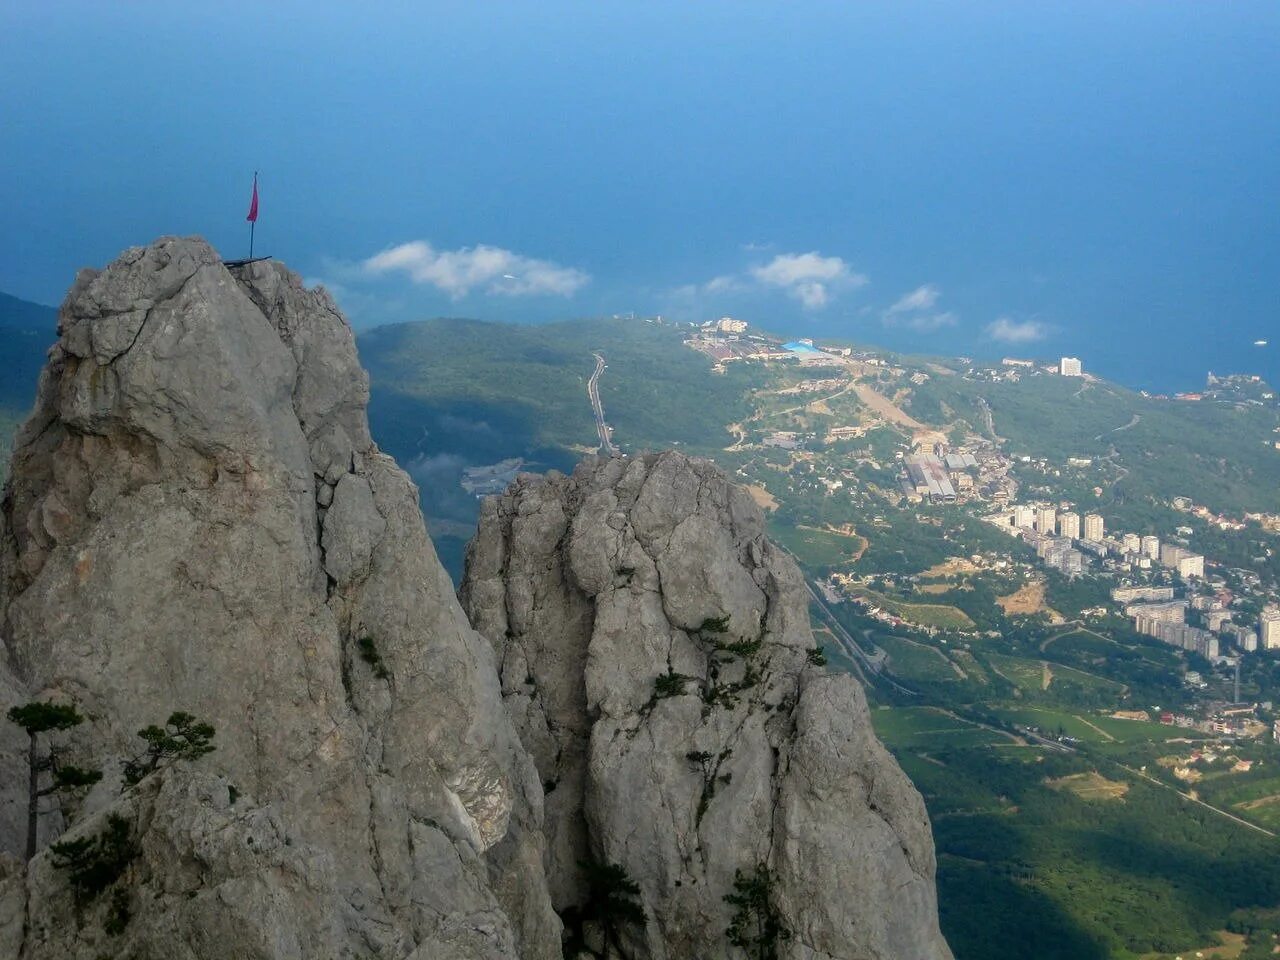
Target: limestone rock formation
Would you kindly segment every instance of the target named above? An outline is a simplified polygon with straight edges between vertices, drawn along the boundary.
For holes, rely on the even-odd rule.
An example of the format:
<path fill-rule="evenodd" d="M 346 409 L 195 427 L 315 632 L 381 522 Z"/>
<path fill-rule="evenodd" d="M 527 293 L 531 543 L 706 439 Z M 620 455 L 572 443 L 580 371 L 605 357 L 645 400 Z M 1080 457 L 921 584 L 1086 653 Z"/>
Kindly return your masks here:
<path fill-rule="evenodd" d="M 324 291 L 310 291 L 276 262 L 228 269 L 202 240 L 169 238 L 127 252 L 102 272 L 82 271 L 61 310 L 59 336 L 42 379 L 35 412 L 18 437 L 0 525 L 0 607 L 5 697 L 74 700 L 90 718 L 70 742 L 110 774 L 88 796 L 67 837 L 94 836 L 111 815 L 125 818 L 139 850 L 121 884 L 132 918 L 121 934 L 104 933 L 103 903 L 92 903 L 80 918 L 46 849 L 27 869 L 0 869 L 0 941 L 22 958 L 441 957 L 477 958 L 560 957 L 560 922 L 550 908 L 542 867 L 541 786 L 503 711 L 491 648 L 470 629 L 427 537 L 413 484 L 370 440 L 365 410 L 368 390 L 349 326 Z M 217 750 L 198 764 L 167 770 L 122 795 L 114 771 L 139 746 L 135 731 L 185 710 L 215 725 Z M 25 761 L 7 723 L 0 779 L 8 792 L 25 783 Z M 14 803 L 9 802 L 0 842 L 11 854 L 21 849 Z"/>
<path fill-rule="evenodd" d="M 634 458 L 588 459 L 571 476 L 521 477 L 505 495 L 486 502 L 460 594 L 473 623 L 498 651 L 504 698 L 544 783 L 548 868 L 554 905 L 566 916 L 591 909 L 591 863 L 619 865 L 638 887 L 645 923 L 619 923 L 606 934 L 586 927 L 607 955 L 639 960 L 738 956 L 725 934 L 738 909 L 725 900 L 738 878 L 769 878 L 766 910 L 779 925 L 780 957 L 856 960 L 940 960 L 951 956 L 937 928 L 932 840 L 923 801 L 873 734 L 859 684 L 809 663 L 813 647 L 804 584 L 793 562 L 765 539 L 760 508 L 709 463 L 667 453 Z"/>
<path fill-rule="evenodd" d="M 14 724 L 0 724 L 0 956 L 32 960 L 357 960 L 560 960 L 566 933 L 600 959 L 655 960 L 765 956 L 755 941 L 772 928 L 781 956 L 795 960 L 946 960 L 934 904 L 932 843 L 922 801 L 874 737 L 858 684 L 814 666 L 804 586 L 793 563 L 765 540 L 760 511 L 709 464 L 674 455 L 588 460 L 571 476 L 525 477 L 485 506 L 462 594 L 470 623 L 427 537 L 413 483 L 369 438 L 368 387 L 349 327 L 330 298 L 270 261 L 227 268 L 203 240 L 165 238 L 75 279 L 0 504 L 0 709 L 31 699 L 75 703 L 89 721 L 54 737 L 65 760 L 103 768 L 103 781 L 42 817 L 37 856 L 22 863 L 28 744 Z M 128 786 L 123 765 L 141 749 L 137 731 L 181 709 L 216 727 L 216 751 L 194 762 L 168 765 Z M 104 867 L 78 887 L 52 841 L 92 844 Z"/>

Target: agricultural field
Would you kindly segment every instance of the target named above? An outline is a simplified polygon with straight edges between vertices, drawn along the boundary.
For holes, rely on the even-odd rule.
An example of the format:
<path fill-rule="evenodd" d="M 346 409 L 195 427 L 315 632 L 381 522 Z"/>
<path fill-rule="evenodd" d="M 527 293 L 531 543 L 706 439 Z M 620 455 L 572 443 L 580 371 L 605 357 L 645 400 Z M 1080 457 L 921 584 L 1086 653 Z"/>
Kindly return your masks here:
<path fill-rule="evenodd" d="M 864 545 L 860 538 L 851 537 L 805 526 L 770 522 L 769 535 L 771 539 L 789 551 L 804 568 L 825 570 L 843 568 L 854 562 Z"/>
<path fill-rule="evenodd" d="M 1096 700 L 1098 706 L 1120 701 L 1127 689 L 1124 684 L 1071 667 L 1050 661 L 1017 657 L 992 652 L 984 655 L 990 667 L 1013 684 L 1024 698 L 1035 700 L 1049 700 L 1064 699 L 1077 704 L 1083 700 Z"/>
<path fill-rule="evenodd" d="M 920 627 L 934 627 L 940 629 L 958 629 L 963 630 L 973 628 L 974 622 L 966 613 L 954 606 L 929 603 L 918 603 L 896 598 L 862 587 L 851 587 L 849 593 L 868 599 L 903 620 Z"/>
<path fill-rule="evenodd" d="M 877 634 L 875 638 L 877 644 L 888 652 L 890 658 L 889 667 L 896 676 L 912 680 L 927 682 L 953 682 L 963 679 L 961 672 L 944 653 L 935 647 L 922 643 L 890 635 Z"/>
<path fill-rule="evenodd" d="M 872 711 L 872 720 L 878 736 L 888 745 L 895 749 L 920 751 L 1016 742 L 1016 738 L 1009 734 L 984 728 L 975 723 L 960 718 L 946 711 L 932 707 L 881 707 Z"/>
<path fill-rule="evenodd" d="M 1052 675 L 1049 671 L 1045 662 L 993 653 L 987 653 L 986 658 L 991 668 L 1015 685 L 1020 691 L 1047 690 L 1052 680 Z"/>
<path fill-rule="evenodd" d="M 1067 736 L 1086 742 L 1106 742 L 1110 738 L 1090 718 L 1086 719 L 1083 715 L 1053 708 L 1033 706 L 996 706 L 991 711 L 1006 721 L 1022 727 L 1036 728 L 1045 736 Z"/>
<path fill-rule="evenodd" d="M 1072 774 L 1059 778 L 1046 780 L 1046 786 L 1056 790 L 1065 790 L 1086 801 L 1112 801 L 1122 799 L 1129 790 L 1128 782 L 1108 780 L 1096 771 L 1087 772 Z"/>

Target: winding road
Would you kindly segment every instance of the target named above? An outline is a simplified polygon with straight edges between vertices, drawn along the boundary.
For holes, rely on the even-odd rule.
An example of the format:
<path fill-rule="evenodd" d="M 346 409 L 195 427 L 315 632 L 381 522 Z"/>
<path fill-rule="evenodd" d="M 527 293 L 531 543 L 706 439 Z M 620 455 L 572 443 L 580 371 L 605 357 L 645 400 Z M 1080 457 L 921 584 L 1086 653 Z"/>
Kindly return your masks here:
<path fill-rule="evenodd" d="M 605 420 L 602 402 L 600 398 L 598 386 L 599 379 L 606 367 L 605 359 L 600 353 L 592 353 L 597 365 L 588 382 L 588 392 L 593 411 L 601 449 L 605 453 L 611 455 L 617 451 L 611 440 L 610 430 Z"/>
<path fill-rule="evenodd" d="M 1141 422 L 1141 415 L 1134 413 L 1129 422 L 1106 432 L 1095 437 L 1095 441 L 1100 441 L 1109 434 L 1120 432 L 1130 429 L 1137 425 Z"/>
<path fill-rule="evenodd" d="M 918 692 L 910 689 L 898 683 L 885 671 L 885 659 L 878 647 L 878 656 L 868 655 L 854 639 L 836 617 L 819 591 L 815 589 L 806 576 L 804 582 L 811 599 L 818 609 L 824 621 L 845 652 L 863 673 L 861 678 L 868 687 L 871 681 L 867 673 L 873 674 L 902 694 L 909 696 L 919 696 Z"/>
<path fill-rule="evenodd" d="M 995 430 L 992 409 L 984 396 L 977 396 L 976 400 L 981 409 L 987 433 L 997 445 L 1005 443 L 1005 438 L 1000 437 Z"/>

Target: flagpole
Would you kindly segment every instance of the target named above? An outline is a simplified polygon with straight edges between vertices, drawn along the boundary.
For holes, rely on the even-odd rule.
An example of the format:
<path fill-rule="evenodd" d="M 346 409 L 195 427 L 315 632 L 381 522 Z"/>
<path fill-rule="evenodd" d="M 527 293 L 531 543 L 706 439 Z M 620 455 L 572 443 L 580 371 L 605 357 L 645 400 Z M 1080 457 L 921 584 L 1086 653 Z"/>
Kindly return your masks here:
<path fill-rule="evenodd" d="M 249 256 L 249 260 L 253 259 L 254 238 L 256 229 L 256 215 L 257 183 L 258 171 L 255 170 L 254 177 L 254 186 L 253 184 L 255 206 L 253 219 L 251 221 L 251 238 Z"/>

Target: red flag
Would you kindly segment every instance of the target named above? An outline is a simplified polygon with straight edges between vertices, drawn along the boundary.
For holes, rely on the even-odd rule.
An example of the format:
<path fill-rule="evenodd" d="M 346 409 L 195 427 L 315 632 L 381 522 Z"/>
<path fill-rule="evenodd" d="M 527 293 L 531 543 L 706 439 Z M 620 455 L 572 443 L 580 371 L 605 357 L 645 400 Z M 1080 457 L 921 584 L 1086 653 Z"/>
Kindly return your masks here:
<path fill-rule="evenodd" d="M 258 216 L 258 204 L 259 206 L 258 195 L 257 176 L 255 172 L 251 201 L 246 221 L 256 223 Z"/>

